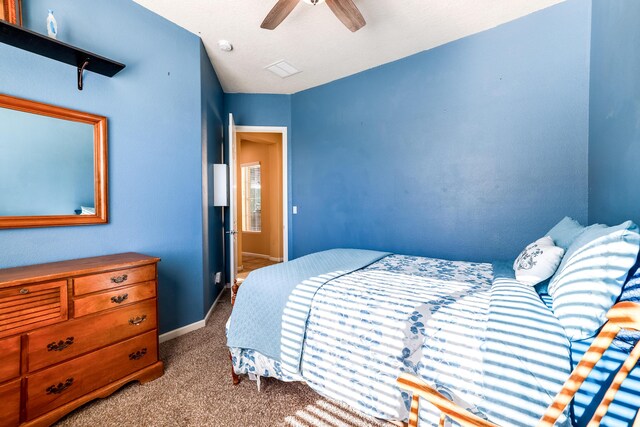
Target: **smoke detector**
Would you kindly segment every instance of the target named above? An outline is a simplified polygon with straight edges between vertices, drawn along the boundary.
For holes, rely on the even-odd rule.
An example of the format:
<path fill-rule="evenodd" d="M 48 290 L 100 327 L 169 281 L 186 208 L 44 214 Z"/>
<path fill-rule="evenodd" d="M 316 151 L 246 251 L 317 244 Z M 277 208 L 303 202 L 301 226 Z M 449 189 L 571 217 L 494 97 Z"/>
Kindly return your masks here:
<path fill-rule="evenodd" d="M 229 41 L 225 40 L 220 40 L 219 39 L 218 44 L 219 49 L 225 52 L 229 52 L 233 50 L 233 46 L 232 45 Z"/>

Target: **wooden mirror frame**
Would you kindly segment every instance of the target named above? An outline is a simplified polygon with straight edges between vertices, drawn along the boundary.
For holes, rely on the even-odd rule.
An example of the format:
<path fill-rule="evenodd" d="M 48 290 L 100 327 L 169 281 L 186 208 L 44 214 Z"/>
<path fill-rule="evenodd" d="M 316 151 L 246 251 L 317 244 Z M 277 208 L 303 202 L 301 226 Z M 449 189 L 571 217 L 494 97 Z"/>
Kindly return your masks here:
<path fill-rule="evenodd" d="M 23 228 L 101 224 L 108 223 L 108 194 L 107 177 L 108 173 L 107 154 L 107 118 L 87 113 L 0 94 L 0 108 L 4 108 L 92 125 L 94 129 L 93 133 L 94 143 L 94 193 L 95 215 L 57 215 L 35 216 L 0 216 L 0 228 Z"/>
<path fill-rule="evenodd" d="M 1 5 L 0 10 L 0 19 L 8 22 L 15 25 L 22 25 L 22 17 L 21 0 L 0 0 Z"/>

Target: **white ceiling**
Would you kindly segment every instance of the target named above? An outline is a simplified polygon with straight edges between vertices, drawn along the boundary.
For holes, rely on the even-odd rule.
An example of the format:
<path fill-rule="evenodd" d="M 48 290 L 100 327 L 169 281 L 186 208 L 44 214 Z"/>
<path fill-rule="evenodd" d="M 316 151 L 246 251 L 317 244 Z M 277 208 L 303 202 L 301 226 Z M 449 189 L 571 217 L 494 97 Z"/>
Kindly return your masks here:
<path fill-rule="evenodd" d="M 143 6 L 201 37 L 225 92 L 290 94 L 319 85 L 417 53 L 496 26 L 558 3 L 565 0 L 354 0 L 367 22 L 367 26 L 352 34 L 332 13 L 326 4 L 314 6 L 301 2 L 280 26 L 273 31 L 261 29 L 260 24 L 277 0 L 134 0 Z M 264 69 L 268 65 L 283 59 L 303 72 L 283 79 Z M 235 49 L 228 53 L 219 50 L 216 43 L 221 39 L 229 40 Z"/>

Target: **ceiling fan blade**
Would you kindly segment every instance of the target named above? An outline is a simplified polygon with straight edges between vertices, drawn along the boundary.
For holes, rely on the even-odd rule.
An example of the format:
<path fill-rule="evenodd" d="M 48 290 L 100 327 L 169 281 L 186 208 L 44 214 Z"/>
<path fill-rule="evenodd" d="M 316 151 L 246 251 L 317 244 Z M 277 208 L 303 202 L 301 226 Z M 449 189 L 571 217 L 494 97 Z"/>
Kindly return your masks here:
<path fill-rule="evenodd" d="M 274 6 L 261 24 L 261 28 L 266 29 L 272 30 L 276 28 L 291 12 L 296 6 L 299 2 L 299 0 L 278 0 L 278 3 Z"/>
<path fill-rule="evenodd" d="M 352 0 L 326 0 L 326 2 L 329 7 L 336 16 L 350 31 L 355 32 L 367 24 L 362 15 Z"/>

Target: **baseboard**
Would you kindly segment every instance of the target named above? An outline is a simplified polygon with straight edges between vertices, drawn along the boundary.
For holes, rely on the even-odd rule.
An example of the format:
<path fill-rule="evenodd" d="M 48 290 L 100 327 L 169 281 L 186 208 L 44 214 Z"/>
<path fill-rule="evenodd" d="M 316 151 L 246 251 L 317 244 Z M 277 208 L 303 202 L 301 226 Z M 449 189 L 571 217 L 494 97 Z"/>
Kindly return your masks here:
<path fill-rule="evenodd" d="M 259 258 L 268 259 L 269 257 L 269 255 L 255 253 L 247 252 L 242 252 L 243 257 L 244 256 L 247 256 Z"/>
<path fill-rule="evenodd" d="M 159 342 L 162 343 L 168 341 L 196 330 L 204 327 L 211 315 L 215 307 L 224 293 L 225 292 L 221 291 L 209 309 L 207 314 L 204 319 L 182 327 L 173 330 L 160 335 L 159 338 Z"/>
<path fill-rule="evenodd" d="M 268 259 L 271 261 L 278 262 L 282 262 L 284 258 L 272 257 L 268 255 L 246 252 L 242 252 L 243 257 L 244 256 L 249 256 L 257 258 Z"/>

